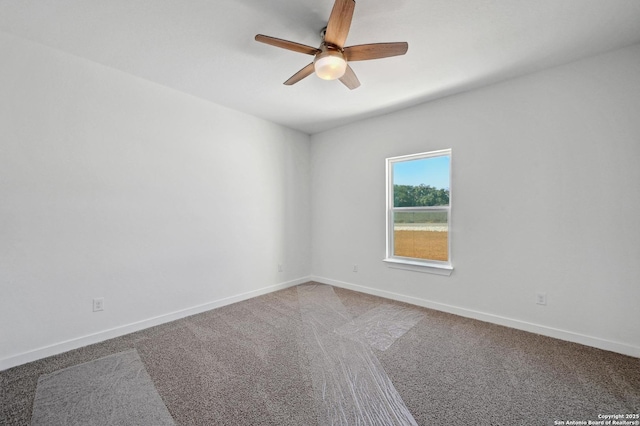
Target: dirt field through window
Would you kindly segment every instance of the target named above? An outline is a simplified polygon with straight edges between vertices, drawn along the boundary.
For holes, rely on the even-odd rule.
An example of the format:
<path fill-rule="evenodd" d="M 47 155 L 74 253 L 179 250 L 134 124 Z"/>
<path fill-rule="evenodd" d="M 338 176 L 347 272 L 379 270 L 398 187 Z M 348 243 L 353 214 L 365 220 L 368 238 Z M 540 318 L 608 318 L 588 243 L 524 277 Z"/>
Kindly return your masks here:
<path fill-rule="evenodd" d="M 448 261 L 448 232 L 421 231 L 403 230 L 396 230 L 394 233 L 394 255 L 400 256 L 424 259 L 444 261 Z"/>

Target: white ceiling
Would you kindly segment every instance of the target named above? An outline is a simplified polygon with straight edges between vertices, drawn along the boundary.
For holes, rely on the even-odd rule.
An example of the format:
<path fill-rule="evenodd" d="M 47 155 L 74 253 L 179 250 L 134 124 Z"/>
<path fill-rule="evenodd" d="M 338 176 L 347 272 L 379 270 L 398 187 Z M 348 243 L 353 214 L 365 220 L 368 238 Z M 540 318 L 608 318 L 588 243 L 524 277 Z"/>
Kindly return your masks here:
<path fill-rule="evenodd" d="M 334 0 L 0 0 L 0 31 L 40 43 L 169 87 L 311 134 L 339 125 L 388 112 L 609 50 L 640 42 L 640 0 L 358 0 L 346 45 L 381 42 L 408 41 L 409 49 L 405 56 L 353 63 L 352 67 L 361 81 L 361 87 L 351 92 L 340 83 L 323 81 L 312 75 L 294 86 L 283 86 L 283 82 L 311 61 L 312 57 L 255 42 L 254 36 L 260 33 L 313 46 L 320 45 L 319 31 L 325 26 Z"/>

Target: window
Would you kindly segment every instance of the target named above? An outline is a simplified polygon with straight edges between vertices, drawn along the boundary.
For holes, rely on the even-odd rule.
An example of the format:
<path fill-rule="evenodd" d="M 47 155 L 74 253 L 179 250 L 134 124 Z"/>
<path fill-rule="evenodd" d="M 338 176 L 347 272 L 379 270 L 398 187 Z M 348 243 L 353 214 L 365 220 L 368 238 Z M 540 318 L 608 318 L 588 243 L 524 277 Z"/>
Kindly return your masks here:
<path fill-rule="evenodd" d="M 451 225 L 451 149 L 436 151 L 386 159 L 387 187 L 387 251 L 385 260 L 390 266 L 448 275 L 452 272 L 450 231 Z"/>

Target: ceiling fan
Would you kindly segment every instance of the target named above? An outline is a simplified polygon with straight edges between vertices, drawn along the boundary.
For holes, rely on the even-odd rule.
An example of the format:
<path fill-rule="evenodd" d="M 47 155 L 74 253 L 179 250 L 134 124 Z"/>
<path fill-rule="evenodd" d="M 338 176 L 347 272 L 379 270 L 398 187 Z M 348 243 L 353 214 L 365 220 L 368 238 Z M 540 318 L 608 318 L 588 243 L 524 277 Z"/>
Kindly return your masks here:
<path fill-rule="evenodd" d="M 352 90 L 360 86 L 360 82 L 347 62 L 368 60 L 403 55 L 408 51 L 408 42 L 376 43 L 344 47 L 350 27 L 355 6 L 355 0 L 336 0 L 329 18 L 327 26 L 321 31 L 322 41 L 320 47 L 316 48 L 302 44 L 260 34 L 255 36 L 256 41 L 289 50 L 314 56 L 313 62 L 309 64 L 296 73 L 283 84 L 288 85 L 293 85 L 315 72 L 318 77 L 327 80 L 339 79 L 345 86 Z"/>

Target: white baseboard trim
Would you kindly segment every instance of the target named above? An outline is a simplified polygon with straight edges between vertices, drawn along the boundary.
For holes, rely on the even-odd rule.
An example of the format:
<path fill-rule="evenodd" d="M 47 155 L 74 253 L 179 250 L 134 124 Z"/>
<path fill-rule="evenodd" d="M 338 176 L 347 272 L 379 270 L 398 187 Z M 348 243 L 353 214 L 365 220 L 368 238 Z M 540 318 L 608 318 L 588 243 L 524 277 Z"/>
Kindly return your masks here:
<path fill-rule="evenodd" d="M 279 290 L 311 281 L 311 277 L 304 277 L 262 288 L 188 308 L 132 323 L 101 331 L 32 350 L 8 357 L 0 360 L 0 371 L 71 350 L 117 337 L 165 323 L 235 303 Z"/>
<path fill-rule="evenodd" d="M 386 298 L 461 316 L 542 335 L 630 356 L 640 358 L 640 347 L 612 341 L 569 331 L 545 326 L 515 319 L 440 303 L 401 294 L 317 276 L 311 276 L 312 281 Z"/>

